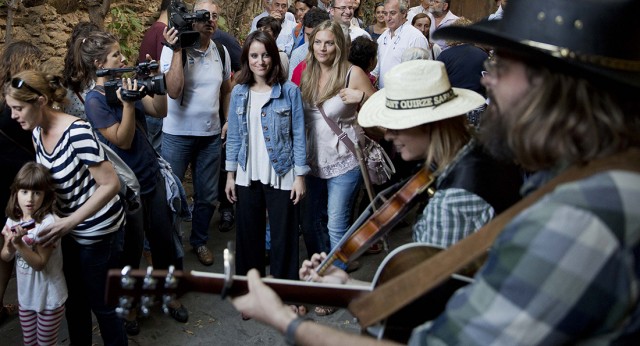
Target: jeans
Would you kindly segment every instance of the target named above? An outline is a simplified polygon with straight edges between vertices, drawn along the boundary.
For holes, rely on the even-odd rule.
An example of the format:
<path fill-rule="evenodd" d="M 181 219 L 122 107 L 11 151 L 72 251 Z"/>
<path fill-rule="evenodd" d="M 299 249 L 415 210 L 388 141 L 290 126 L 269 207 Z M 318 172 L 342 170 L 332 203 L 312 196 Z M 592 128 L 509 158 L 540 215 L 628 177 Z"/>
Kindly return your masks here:
<path fill-rule="evenodd" d="M 153 190 L 148 193 L 141 196 L 143 208 L 144 230 L 145 234 L 150 246 L 152 253 L 158 255 L 153 257 L 153 261 L 154 269 L 168 269 L 169 265 L 174 265 L 178 271 L 182 269 L 181 261 L 178 261 L 173 236 L 174 229 L 173 214 L 168 204 L 164 177 L 159 171 L 156 178 L 156 185 Z"/>
<path fill-rule="evenodd" d="M 63 269 L 68 288 L 68 296 L 65 313 L 67 321 L 70 341 L 70 345 L 92 345 L 92 322 L 91 311 L 96 315 L 104 345 L 128 345 L 128 340 L 124 329 L 123 320 L 116 315 L 115 308 L 107 306 L 104 302 L 107 272 L 112 258 L 117 252 L 117 238 L 122 230 L 113 233 L 97 243 L 89 245 L 81 245 L 74 240 L 70 234 L 62 238 L 63 262 Z"/>
<path fill-rule="evenodd" d="M 307 192 L 305 210 L 305 225 L 304 230 L 305 242 L 309 256 L 317 252 L 328 252 L 337 246 L 349 227 L 354 203 L 362 182 L 362 177 L 358 167 L 350 171 L 336 177 L 324 179 L 308 175 L 306 177 Z M 326 235 L 328 230 L 328 240 Z"/>
<path fill-rule="evenodd" d="M 218 196 L 218 184 L 220 168 L 221 148 L 221 142 L 220 135 L 208 136 L 179 136 L 163 133 L 162 140 L 162 156 L 170 165 L 174 173 L 180 180 L 184 179 L 185 172 L 189 163 L 191 164 L 193 182 L 194 200 L 195 200 L 192 219 L 192 227 L 190 239 L 191 246 L 195 248 L 206 244 L 208 240 L 208 231 L 210 222 L 215 210 L 214 204 Z"/>

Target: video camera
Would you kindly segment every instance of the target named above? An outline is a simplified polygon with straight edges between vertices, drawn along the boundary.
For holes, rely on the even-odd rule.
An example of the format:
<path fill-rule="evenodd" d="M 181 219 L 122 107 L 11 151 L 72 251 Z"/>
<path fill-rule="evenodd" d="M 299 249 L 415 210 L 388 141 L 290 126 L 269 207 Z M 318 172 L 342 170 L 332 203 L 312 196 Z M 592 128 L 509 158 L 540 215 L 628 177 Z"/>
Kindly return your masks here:
<path fill-rule="evenodd" d="M 210 20 L 210 13 L 205 10 L 198 10 L 193 13 L 189 12 L 184 2 L 177 0 L 173 0 L 168 10 L 169 18 L 169 27 L 175 27 L 178 32 L 178 39 L 176 46 L 180 48 L 188 48 L 196 46 L 199 44 L 200 33 L 196 31 L 193 31 L 192 24 L 196 22 L 205 22 Z"/>
<path fill-rule="evenodd" d="M 162 95 L 166 94 L 166 85 L 164 73 L 154 76 L 150 76 L 150 72 L 159 68 L 158 62 L 143 62 L 134 67 L 107 69 L 101 69 L 96 71 L 97 77 L 101 77 L 110 76 L 110 80 L 104 83 L 105 94 L 108 104 L 117 106 L 120 102 L 116 92 L 118 88 L 122 87 L 122 80 L 115 76 L 119 74 L 136 71 L 136 75 L 138 88 L 145 86 L 140 90 L 121 90 L 121 96 L 124 101 L 136 101 L 141 99 L 147 95 L 153 96 L 157 94 Z"/>

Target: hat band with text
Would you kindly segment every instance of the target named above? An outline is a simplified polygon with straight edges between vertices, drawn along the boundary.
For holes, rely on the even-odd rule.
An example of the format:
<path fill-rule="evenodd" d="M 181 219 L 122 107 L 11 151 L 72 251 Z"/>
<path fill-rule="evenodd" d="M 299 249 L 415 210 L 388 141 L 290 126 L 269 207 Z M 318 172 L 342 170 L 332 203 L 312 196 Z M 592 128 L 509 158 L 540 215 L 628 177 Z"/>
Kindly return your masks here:
<path fill-rule="evenodd" d="M 386 108 L 390 109 L 399 110 L 406 110 L 433 107 L 443 104 L 451 100 L 457 96 L 451 88 L 449 90 L 437 95 L 420 98 L 401 100 L 386 99 Z"/>

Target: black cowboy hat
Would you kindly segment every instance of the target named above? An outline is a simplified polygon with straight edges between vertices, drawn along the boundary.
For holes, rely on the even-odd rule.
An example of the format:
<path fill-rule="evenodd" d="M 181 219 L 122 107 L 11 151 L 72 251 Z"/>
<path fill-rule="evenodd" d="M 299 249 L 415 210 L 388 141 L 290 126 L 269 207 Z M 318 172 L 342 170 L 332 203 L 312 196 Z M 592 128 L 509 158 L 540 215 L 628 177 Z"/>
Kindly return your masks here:
<path fill-rule="evenodd" d="M 493 47 L 499 51 L 505 51 L 529 61 L 534 61 L 556 70 L 605 83 L 640 89 L 640 26 L 636 21 L 640 12 L 640 0 L 512 0 L 504 10 L 503 19 L 494 21 L 484 20 L 472 25 L 463 27 L 450 26 L 439 29 L 433 35 L 437 38 L 452 39 L 476 43 Z"/>

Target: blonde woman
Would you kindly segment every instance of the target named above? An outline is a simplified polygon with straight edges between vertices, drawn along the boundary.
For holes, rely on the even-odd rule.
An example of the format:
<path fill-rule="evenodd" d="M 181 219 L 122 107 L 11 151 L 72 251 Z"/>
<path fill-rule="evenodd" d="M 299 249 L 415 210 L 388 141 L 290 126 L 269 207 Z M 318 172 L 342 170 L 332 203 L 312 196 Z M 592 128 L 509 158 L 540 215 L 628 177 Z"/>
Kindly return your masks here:
<path fill-rule="evenodd" d="M 307 66 L 302 76 L 301 87 L 304 108 L 307 139 L 307 157 L 311 172 L 307 177 L 307 186 L 308 194 L 305 219 L 305 241 L 308 253 L 328 251 L 338 243 L 348 228 L 353 202 L 358 191 L 362 180 L 356 157 L 336 135 L 321 112 L 322 109 L 329 120 L 335 123 L 354 142 L 364 133 L 357 123 L 357 108 L 375 91 L 365 72 L 360 68 L 348 62 L 348 42 L 340 25 L 327 20 L 314 29 L 310 37 L 309 51 L 306 62 Z M 330 241 L 326 240 L 327 229 Z"/>

